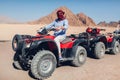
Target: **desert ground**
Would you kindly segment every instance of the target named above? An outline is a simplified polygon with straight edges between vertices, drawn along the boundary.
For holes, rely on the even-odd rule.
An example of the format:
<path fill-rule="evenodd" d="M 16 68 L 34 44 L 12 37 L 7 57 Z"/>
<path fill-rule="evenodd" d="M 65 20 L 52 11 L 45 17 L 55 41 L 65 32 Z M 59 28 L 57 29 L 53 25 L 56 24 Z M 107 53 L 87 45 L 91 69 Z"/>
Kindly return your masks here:
<path fill-rule="evenodd" d="M 88 57 L 86 62 L 83 66 L 79 67 L 74 67 L 69 65 L 65 65 L 57 68 L 51 77 L 45 80 L 119 80 L 120 78 L 120 54 L 116 55 L 108 54 L 106 54 L 103 59 L 101 59 L 99 60 Z M 28 34 L 35 35 L 37 30 L 41 27 L 45 26 L 43 25 L 37 25 L 19 24 L 0 24 L 0 80 L 34 80 L 33 78 L 29 76 L 28 71 L 24 71 L 15 69 L 12 65 L 13 60 L 14 52 L 12 49 L 11 44 L 12 37 L 16 34 Z M 76 34 L 85 31 L 86 27 L 72 27 L 70 26 L 67 32 L 67 36 L 68 35 L 72 33 Z M 111 32 L 115 30 L 115 28 L 107 27 L 102 27 L 102 29 L 106 28 L 106 31 L 102 33 Z"/>

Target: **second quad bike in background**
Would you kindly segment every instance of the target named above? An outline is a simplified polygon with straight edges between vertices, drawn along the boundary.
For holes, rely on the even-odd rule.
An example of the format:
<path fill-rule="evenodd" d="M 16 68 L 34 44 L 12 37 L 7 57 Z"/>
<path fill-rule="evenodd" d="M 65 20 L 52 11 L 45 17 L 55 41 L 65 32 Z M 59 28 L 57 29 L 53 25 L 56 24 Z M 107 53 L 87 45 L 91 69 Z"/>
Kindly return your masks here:
<path fill-rule="evenodd" d="M 86 30 L 86 32 L 87 32 L 90 44 L 90 49 L 93 53 L 94 52 L 95 57 L 98 58 L 102 58 L 103 57 L 105 52 L 107 51 L 111 53 L 116 55 L 116 54 L 120 53 L 120 42 L 119 44 L 120 41 L 119 36 L 114 35 L 113 33 L 101 34 L 100 31 L 105 31 L 105 29 L 93 28 L 89 28 L 89 26 Z"/>

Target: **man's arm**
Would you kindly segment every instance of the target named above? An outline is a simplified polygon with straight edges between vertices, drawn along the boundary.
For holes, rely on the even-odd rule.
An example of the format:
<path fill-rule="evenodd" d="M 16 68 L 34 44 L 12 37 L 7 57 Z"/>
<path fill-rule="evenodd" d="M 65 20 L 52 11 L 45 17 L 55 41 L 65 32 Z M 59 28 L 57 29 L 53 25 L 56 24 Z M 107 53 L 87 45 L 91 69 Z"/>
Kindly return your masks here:
<path fill-rule="evenodd" d="M 62 30 L 60 29 L 64 30 L 68 28 L 68 20 L 65 20 L 62 27 L 61 25 L 60 27 L 56 28 L 57 31 Z"/>
<path fill-rule="evenodd" d="M 66 29 L 68 28 L 68 21 L 69 20 L 65 19 L 63 27 Z"/>
<path fill-rule="evenodd" d="M 55 21 L 53 21 L 53 22 L 49 24 L 46 26 L 44 27 L 47 29 L 49 29 L 53 27 L 55 23 Z"/>

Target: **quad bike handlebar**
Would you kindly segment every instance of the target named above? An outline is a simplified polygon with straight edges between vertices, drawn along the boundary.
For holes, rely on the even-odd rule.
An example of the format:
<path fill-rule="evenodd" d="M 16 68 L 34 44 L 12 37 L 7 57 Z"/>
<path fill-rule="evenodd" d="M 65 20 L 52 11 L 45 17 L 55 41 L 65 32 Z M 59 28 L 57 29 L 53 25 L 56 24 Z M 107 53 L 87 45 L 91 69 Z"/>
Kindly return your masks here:
<path fill-rule="evenodd" d="M 37 30 L 37 33 L 43 35 L 47 34 L 49 32 L 44 28 L 39 28 L 41 29 Z"/>
<path fill-rule="evenodd" d="M 37 30 L 37 33 L 42 35 L 46 35 L 47 34 L 51 31 L 55 31 L 56 29 L 53 27 L 49 29 L 44 28 L 40 28 L 40 30 Z"/>

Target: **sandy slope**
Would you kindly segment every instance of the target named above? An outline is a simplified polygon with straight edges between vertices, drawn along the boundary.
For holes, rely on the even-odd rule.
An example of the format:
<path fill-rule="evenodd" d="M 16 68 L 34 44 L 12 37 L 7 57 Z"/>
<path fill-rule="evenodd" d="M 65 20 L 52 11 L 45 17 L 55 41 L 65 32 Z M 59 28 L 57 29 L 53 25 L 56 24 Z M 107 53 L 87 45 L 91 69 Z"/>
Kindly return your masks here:
<path fill-rule="evenodd" d="M 104 58 L 100 60 L 93 59 L 88 57 L 87 60 L 87 61 L 83 66 L 79 67 L 74 67 L 67 65 L 57 68 L 51 77 L 46 80 L 119 80 L 120 78 L 119 74 L 120 72 L 120 54 L 116 55 L 114 55 L 106 54 Z M 32 78 L 28 75 L 28 71 L 17 70 L 13 68 L 12 64 L 13 60 L 12 60 L 14 53 L 11 48 L 11 42 L 3 42 L 5 43 L 0 43 L 0 80 L 33 80 L 33 78 Z"/>
<path fill-rule="evenodd" d="M 26 34 L 35 35 L 37 30 L 38 30 L 42 27 L 46 25 L 35 25 L 21 24 L 0 24 L 0 40 L 11 40 L 14 35 L 17 34 Z M 81 26 L 76 27 L 72 27 L 70 26 L 67 31 L 68 36 L 69 34 L 73 34 L 74 32 L 74 34 L 78 33 L 83 32 L 85 31 L 86 27 L 79 27 Z M 115 28 L 111 28 L 107 27 L 108 28 L 103 27 L 101 27 L 107 30 L 103 33 L 114 31 L 112 30 L 115 30 Z"/>
<path fill-rule="evenodd" d="M 120 59 L 120 54 L 116 55 L 114 55 L 106 54 L 104 58 L 100 60 L 93 59 L 88 57 L 87 60 L 87 61 L 83 66 L 79 67 L 74 67 L 67 65 L 57 68 L 51 77 L 46 80 L 119 80 L 120 78 Z M 14 52 L 13 51 L 11 47 L 11 42 L 0 42 L 0 80 L 32 80 L 34 79 L 29 76 L 27 71 L 23 71 L 14 69 L 12 65 Z M 16 24 L 3 24 L 1 25 L 0 26 L 0 40 L 11 40 L 14 34 L 18 33 L 23 34 L 30 34 L 35 35 L 36 33 L 35 31 L 40 28 L 40 25 L 36 25 Z M 74 28 L 76 27 L 70 27 L 68 30 L 67 34 L 73 33 L 77 33 L 82 32 L 85 30 L 85 27 L 80 27 Z M 113 28 L 107 28 L 107 32 L 112 31 L 115 29 Z"/>

